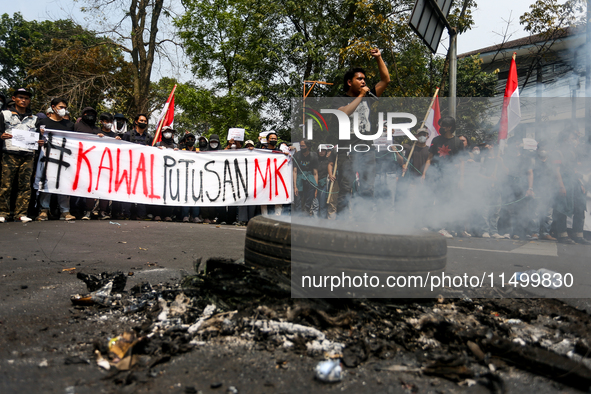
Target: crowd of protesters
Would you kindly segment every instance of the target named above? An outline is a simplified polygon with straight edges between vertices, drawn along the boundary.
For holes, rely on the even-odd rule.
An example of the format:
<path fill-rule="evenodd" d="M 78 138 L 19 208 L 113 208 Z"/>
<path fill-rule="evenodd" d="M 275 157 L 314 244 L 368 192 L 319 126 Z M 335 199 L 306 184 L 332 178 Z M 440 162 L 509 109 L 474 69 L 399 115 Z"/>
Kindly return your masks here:
<path fill-rule="evenodd" d="M 557 132 L 547 131 L 533 146 L 520 137 L 510 138 L 501 155 L 499 146 L 489 141 L 472 145 L 468 136 L 455 136 L 456 124 L 455 118 L 445 117 L 440 120 L 440 135 L 428 142 L 430 132 L 423 127 L 416 132 L 417 142 L 404 145 L 398 152 L 373 150 L 360 153 L 323 144 L 312 146 L 312 141 L 302 140 L 290 147 L 279 141 L 276 133 L 261 133 L 257 142 L 229 139 L 224 147 L 218 133 L 207 137 L 186 132 L 180 135 L 167 126 L 162 129 L 161 140 L 152 145 L 153 138 L 148 132 L 148 115 L 138 113 L 130 123 L 123 114 L 98 113 L 91 107 L 84 108 L 77 119 L 70 119 L 67 99 L 54 98 L 44 113 L 33 114 L 30 105 L 32 93 L 24 88 L 17 88 L 9 100 L 0 95 L 1 174 L 0 179 L 0 224 L 10 219 L 23 222 L 52 220 L 130 219 L 243 225 L 256 215 L 296 215 L 326 219 L 381 221 L 396 226 L 434 231 L 445 237 L 469 237 L 555 240 L 568 244 L 589 244 L 583 233 L 591 162 L 586 147 L 575 125 L 570 123 Z M 43 193 L 35 194 L 32 185 L 38 151 L 14 146 L 11 141 L 13 129 L 38 130 L 40 150 L 45 129 L 89 133 L 104 138 L 112 138 L 161 149 L 185 150 L 198 152 L 239 149 L 272 149 L 291 155 L 293 159 L 293 205 L 206 207 L 176 207 L 101 200 Z M 351 117 L 362 108 L 360 125 L 371 131 L 369 106 L 364 106 L 365 94 L 380 96 L 388 81 L 379 52 L 372 51 L 380 67 L 382 81 L 372 90 L 365 86 L 364 71 L 356 68 L 345 75 L 346 93 L 334 105 Z"/>
<path fill-rule="evenodd" d="M 67 100 L 63 98 L 54 98 L 45 112 L 34 114 L 30 108 L 32 92 L 24 88 L 17 88 L 9 100 L 0 95 L 0 128 L 1 154 L 0 193 L 0 224 L 10 219 L 26 223 L 34 220 L 43 221 L 54 219 L 69 221 L 77 219 L 86 220 L 99 219 L 173 221 L 245 225 L 254 216 L 261 214 L 289 212 L 289 207 L 285 210 L 280 206 L 177 207 L 102 200 L 39 192 L 38 196 L 33 187 L 35 169 L 39 154 L 38 150 L 17 147 L 12 144 L 12 129 L 35 130 L 39 133 L 39 149 L 44 145 L 43 135 L 45 130 L 59 130 L 93 134 L 103 138 L 112 138 L 159 149 L 168 149 L 201 152 L 209 152 L 227 149 L 265 149 L 290 151 L 278 142 L 277 134 L 273 132 L 261 133 L 256 145 L 251 139 L 243 142 L 230 139 L 224 147 L 218 134 L 198 136 L 187 131 L 179 137 L 171 127 L 162 127 L 161 140 L 153 144 L 153 138 L 148 131 L 148 114 L 137 114 L 130 124 L 123 114 L 98 113 L 93 107 L 84 108 L 77 119 L 70 119 Z"/>
<path fill-rule="evenodd" d="M 416 131 L 417 144 L 403 146 L 400 152 L 380 151 L 378 146 L 363 152 L 350 148 L 367 141 L 359 135 L 371 136 L 379 125 L 372 107 L 391 81 L 379 49 L 375 48 L 368 53 L 376 60 L 380 81 L 373 87 L 367 86 L 365 69 L 354 68 L 346 72 L 343 79 L 343 93 L 334 99 L 332 107 L 345 113 L 349 118 L 350 135 L 344 147 L 333 139 L 318 145 L 319 153 L 312 152 L 309 141 L 300 141 L 301 150 L 294 156 L 294 193 L 296 197 L 293 211 L 305 216 L 350 220 L 350 227 L 368 221 L 375 227 L 386 224 L 388 228 L 406 232 L 417 229 L 437 232 L 446 238 L 469 237 L 555 240 L 567 244 L 589 244 L 584 235 L 586 201 L 591 165 L 589 152 L 575 124 L 552 125 L 548 122 L 542 126 L 561 128 L 537 130 L 538 141 L 516 136 L 503 142 L 503 149 L 489 141 L 471 147 L 469 137 L 455 135 L 457 121 L 451 116 L 439 120 L 439 136 L 423 128 Z M 572 231 L 567 228 L 568 219 L 572 219 Z M 340 132 L 340 124 L 331 128 Z"/>
<path fill-rule="evenodd" d="M 386 221 L 392 225 L 437 232 L 446 238 L 461 237 L 558 241 L 567 244 L 591 244 L 584 236 L 584 224 L 591 165 L 586 147 L 576 127 L 570 123 L 559 133 L 548 133 L 547 137 L 532 147 L 520 137 L 511 137 L 500 155 L 498 144 L 488 141 L 472 144 L 466 136 L 455 136 L 456 121 L 449 116 L 440 120 L 440 134 L 427 146 L 429 131 L 425 128 L 417 129 L 414 150 L 411 144 L 397 145 L 398 152 L 363 152 L 375 160 L 374 176 L 361 178 L 357 172 L 348 204 L 339 206 L 338 166 L 335 173 L 335 151 L 339 148 L 320 144 L 318 152 L 310 152 L 309 141 L 300 141 L 301 150 L 294 155 L 294 188 L 296 196 L 293 212 L 301 215 L 329 219 Z M 572 225 L 567 230 L 567 220 L 572 218 Z"/>

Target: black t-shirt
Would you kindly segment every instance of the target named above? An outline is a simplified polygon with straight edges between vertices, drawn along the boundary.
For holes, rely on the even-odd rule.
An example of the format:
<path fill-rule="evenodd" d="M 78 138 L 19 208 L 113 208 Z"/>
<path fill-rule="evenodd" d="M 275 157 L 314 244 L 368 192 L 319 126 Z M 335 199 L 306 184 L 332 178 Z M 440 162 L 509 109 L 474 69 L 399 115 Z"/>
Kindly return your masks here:
<path fill-rule="evenodd" d="M 99 133 L 100 134 L 102 134 L 107 137 L 114 138 L 118 136 L 119 134 L 111 130 L 107 132 L 106 132 L 101 129 Z"/>
<path fill-rule="evenodd" d="M 74 131 L 77 132 L 92 134 L 97 134 L 101 132 L 99 128 L 94 125 L 89 125 L 84 122 L 85 121 L 79 120 L 81 121 L 76 122 L 74 126 Z"/>
<path fill-rule="evenodd" d="M 147 145 L 151 146 L 152 144 L 153 138 L 145 132 L 141 135 L 134 129 L 133 129 L 123 134 L 122 138 L 123 140 L 142 145 Z M 211 150 L 208 145 L 207 149 L 202 150 Z M 219 144 L 218 147 L 219 149 Z"/>
<path fill-rule="evenodd" d="M 294 157 L 298 164 L 297 168 L 302 171 L 307 172 L 313 172 L 313 170 L 318 170 L 319 164 L 318 157 L 315 152 L 310 152 L 306 157 L 301 151 L 297 151 Z"/>
<path fill-rule="evenodd" d="M 359 134 L 369 135 L 373 134 L 372 130 L 377 123 L 374 114 L 371 110 L 371 106 L 375 101 L 375 99 L 365 96 L 362 100 L 353 113 L 349 116 L 350 122 L 350 140 L 338 140 L 338 135 L 339 127 L 337 119 L 333 114 L 330 118 L 331 120 L 331 126 L 328 127 L 331 132 L 329 138 L 331 143 L 341 146 L 364 144 L 372 143 L 369 141 L 363 141 L 356 136 L 353 131 L 354 123 L 353 125 L 354 113 L 357 112 L 359 117 Z M 339 96 L 334 98 L 331 106 L 334 110 L 348 105 L 357 98 L 349 96 L 343 93 Z M 378 96 L 375 87 L 369 90 L 372 94 Z M 346 154 L 347 150 L 339 150 L 338 154 Z"/>
<path fill-rule="evenodd" d="M 421 147 L 415 146 L 412 156 L 409 160 L 412 165 L 408 165 L 407 172 L 409 175 L 416 176 L 422 176 L 423 170 L 429 155 L 429 146 Z M 413 146 L 406 144 L 403 145 L 404 153 L 407 158 Z M 406 165 L 406 159 L 405 162 Z"/>
<path fill-rule="evenodd" d="M 37 131 L 40 131 L 40 126 L 44 125 L 46 129 L 51 130 L 70 131 L 74 131 L 74 123 L 66 119 L 63 119 L 59 121 L 55 121 L 49 118 L 44 118 L 42 119 L 38 119 L 36 126 Z"/>
<path fill-rule="evenodd" d="M 545 189 L 554 191 L 557 187 L 556 165 L 552 161 L 549 157 L 544 161 L 540 159 L 535 160 L 535 163 L 533 171 L 534 177 L 534 187 L 537 192 L 541 191 Z"/>
<path fill-rule="evenodd" d="M 330 158 L 326 156 L 322 156 L 318 155 L 318 179 L 320 180 L 326 178 L 328 174 L 328 165 Z M 331 155 L 332 157 L 332 152 Z"/>
<path fill-rule="evenodd" d="M 429 148 L 429 153 L 433 153 L 432 164 L 441 165 L 445 163 L 451 163 L 456 155 L 463 151 L 464 147 L 463 142 L 455 136 L 449 139 L 445 138 L 446 137 L 440 135 L 434 138 L 430 147 Z"/>

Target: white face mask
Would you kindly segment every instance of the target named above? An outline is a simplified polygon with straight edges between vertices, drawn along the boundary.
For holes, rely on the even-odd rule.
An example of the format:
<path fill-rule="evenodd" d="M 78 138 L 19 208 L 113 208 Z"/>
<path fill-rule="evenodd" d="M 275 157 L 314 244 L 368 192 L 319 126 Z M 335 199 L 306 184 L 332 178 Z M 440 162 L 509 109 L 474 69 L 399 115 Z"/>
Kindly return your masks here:
<path fill-rule="evenodd" d="M 231 149 L 237 149 L 237 145 L 236 144 L 232 144 L 230 148 Z"/>
<path fill-rule="evenodd" d="M 214 142 L 210 143 L 211 148 L 215 149 L 216 148 L 218 147 L 218 143 L 217 142 Z"/>
<path fill-rule="evenodd" d="M 113 124 L 111 123 L 104 123 L 103 126 L 106 129 L 111 130 Z"/>
<path fill-rule="evenodd" d="M 165 132 L 164 134 L 163 132 L 163 137 L 167 139 L 170 139 L 172 137 L 172 133 L 170 132 Z"/>
<path fill-rule="evenodd" d="M 418 138 L 418 142 L 421 143 L 425 143 L 427 141 L 427 137 L 425 136 L 419 136 Z"/>
<path fill-rule="evenodd" d="M 66 114 L 66 109 L 63 108 L 56 110 L 56 114 L 61 117 L 64 117 Z"/>
<path fill-rule="evenodd" d="M 473 154 L 478 155 L 480 155 L 480 150 L 475 150 L 474 149 Z"/>

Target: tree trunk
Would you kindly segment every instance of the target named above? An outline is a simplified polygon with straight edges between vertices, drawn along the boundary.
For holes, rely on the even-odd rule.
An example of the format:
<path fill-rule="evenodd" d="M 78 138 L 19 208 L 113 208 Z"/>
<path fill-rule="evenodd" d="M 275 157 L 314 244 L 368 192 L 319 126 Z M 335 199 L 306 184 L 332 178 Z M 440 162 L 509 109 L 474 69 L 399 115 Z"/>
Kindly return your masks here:
<path fill-rule="evenodd" d="M 132 24 L 132 47 L 131 54 L 134 67 L 133 74 L 134 76 L 133 93 L 135 113 L 150 113 L 150 104 L 149 99 L 151 76 L 155 53 L 157 45 L 156 38 L 158 30 L 158 22 L 162 9 L 164 0 L 152 0 L 152 6 L 151 13 L 147 13 L 151 4 L 151 0 L 132 0 L 130 6 L 130 16 Z M 149 24 L 147 43 L 144 35 L 147 21 Z"/>

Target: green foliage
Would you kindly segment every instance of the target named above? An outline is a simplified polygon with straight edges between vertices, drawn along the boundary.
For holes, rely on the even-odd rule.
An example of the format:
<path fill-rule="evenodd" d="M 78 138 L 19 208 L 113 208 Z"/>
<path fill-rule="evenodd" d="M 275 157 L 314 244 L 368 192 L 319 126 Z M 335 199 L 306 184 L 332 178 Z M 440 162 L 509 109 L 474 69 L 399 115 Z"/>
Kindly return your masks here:
<path fill-rule="evenodd" d="M 441 81 L 444 59 L 433 57 L 408 26 L 408 20 L 415 0 L 390 1 L 386 0 L 260 0 L 183 0 L 187 12 L 175 21 L 197 77 L 206 80 L 208 86 L 213 86 L 212 101 L 226 96 L 250 104 L 250 110 L 262 110 L 256 118 L 259 124 L 278 131 L 281 138 L 288 138 L 292 124 L 290 98 L 302 97 L 303 81 L 316 80 L 330 82 L 334 85 L 316 85 L 310 96 L 333 96 L 342 91 L 342 77 L 349 67 L 365 67 L 369 85 L 375 84 L 380 79 L 376 63 L 368 53 L 371 48 L 379 47 L 390 72 L 392 81 L 384 95 L 392 97 L 430 97 Z M 492 95 L 491 82 L 495 77 L 485 75 L 474 67 L 475 60 L 469 60 L 459 72 L 459 80 L 466 84 L 465 94 Z M 473 24 L 471 9 L 476 6 L 475 1 L 467 0 L 452 9 L 450 19 L 462 33 Z M 269 123 L 261 122 L 262 115 Z"/>
<path fill-rule="evenodd" d="M 219 134 L 222 144 L 226 143 L 227 130 L 233 127 L 246 128 L 246 139 L 255 139 L 263 128 L 262 120 L 258 115 L 261 108 L 257 108 L 243 97 L 235 94 L 229 94 L 222 96 L 217 96 L 210 90 L 199 87 L 189 83 L 179 83 L 173 78 L 162 78 L 158 83 L 152 84 L 152 94 L 155 99 L 154 108 L 162 108 L 175 84 L 177 84 L 175 95 L 175 129 L 179 138 L 187 131 L 197 135 L 203 135 L 208 137 L 212 134 Z"/>
<path fill-rule="evenodd" d="M 75 111 L 87 106 L 95 107 L 100 111 L 108 109 L 104 107 L 108 101 L 111 110 L 125 113 L 129 106 L 129 92 L 131 85 L 129 63 L 125 61 L 120 50 L 109 40 L 83 28 L 70 20 L 46 21 L 25 21 L 18 12 L 11 17 L 7 14 L 3 14 L 0 26 L 0 82 L 7 90 L 19 86 L 26 86 L 34 91 L 32 106 L 35 110 L 46 109 L 52 97 L 65 97 L 70 103 L 70 109 Z"/>
<path fill-rule="evenodd" d="M 558 29 L 561 29 L 577 23 L 584 22 L 584 12 L 586 12 L 586 1 L 582 0 L 569 0 L 561 4 L 556 0 L 538 0 L 530 6 L 530 11 L 520 16 L 520 24 L 524 25 L 524 29 L 532 34 L 543 34 L 550 35 Z"/>

